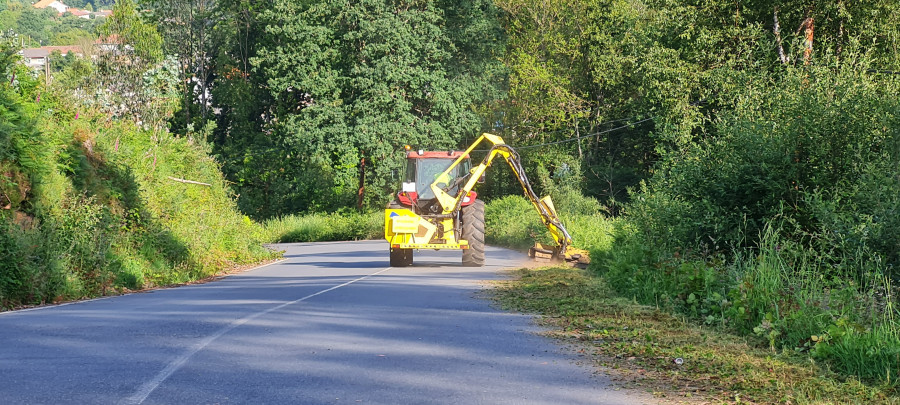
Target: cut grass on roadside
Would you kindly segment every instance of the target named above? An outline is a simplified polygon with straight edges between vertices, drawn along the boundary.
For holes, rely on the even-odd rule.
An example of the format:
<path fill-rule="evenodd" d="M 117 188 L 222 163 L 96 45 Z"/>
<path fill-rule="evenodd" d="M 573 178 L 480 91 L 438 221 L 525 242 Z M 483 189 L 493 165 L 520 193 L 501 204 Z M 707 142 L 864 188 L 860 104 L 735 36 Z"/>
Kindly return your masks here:
<path fill-rule="evenodd" d="M 808 357 L 785 352 L 779 353 L 755 347 L 743 338 L 713 328 L 694 325 L 672 315 L 615 295 L 602 279 L 576 269 L 550 267 L 538 269 L 521 269 L 514 280 L 499 282 L 493 292 L 494 298 L 506 309 L 541 314 L 540 323 L 550 328 L 549 335 L 579 345 L 584 352 L 591 355 L 595 366 L 619 370 L 613 373 L 623 376 L 633 384 L 661 396 L 677 400 L 703 399 L 717 402 L 784 403 L 796 404 L 871 403 L 899 404 L 900 398 L 885 389 L 867 386 L 854 379 L 844 379 L 812 362 Z M 676 365 L 676 359 L 682 359 L 684 364 Z"/>

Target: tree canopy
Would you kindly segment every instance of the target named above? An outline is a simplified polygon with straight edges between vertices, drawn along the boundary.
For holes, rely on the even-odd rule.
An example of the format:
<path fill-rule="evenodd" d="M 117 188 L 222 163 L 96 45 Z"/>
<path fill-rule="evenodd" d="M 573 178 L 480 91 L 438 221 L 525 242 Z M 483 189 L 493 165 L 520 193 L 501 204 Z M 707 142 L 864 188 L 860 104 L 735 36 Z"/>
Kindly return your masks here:
<path fill-rule="evenodd" d="M 359 193 L 361 170 L 366 176 L 364 196 L 367 203 L 380 203 L 392 192 L 391 175 L 401 166 L 398 151 L 408 144 L 433 149 L 457 148 L 460 138 L 487 127 L 477 108 L 502 97 L 503 69 L 498 57 L 503 51 L 503 37 L 493 4 L 485 1 L 456 2 L 371 0 L 351 3 L 278 1 L 258 13 L 259 35 L 254 42 L 249 72 L 236 69 L 225 80 L 249 82 L 264 94 L 264 104 L 255 106 L 260 115 L 249 117 L 266 136 L 264 148 L 247 147 L 247 138 L 258 139 L 258 135 L 229 131 L 237 122 L 223 124 L 222 151 L 237 151 L 240 164 L 253 166 L 252 172 L 239 169 L 241 189 L 263 216 L 312 209 L 333 209 L 353 205 Z"/>

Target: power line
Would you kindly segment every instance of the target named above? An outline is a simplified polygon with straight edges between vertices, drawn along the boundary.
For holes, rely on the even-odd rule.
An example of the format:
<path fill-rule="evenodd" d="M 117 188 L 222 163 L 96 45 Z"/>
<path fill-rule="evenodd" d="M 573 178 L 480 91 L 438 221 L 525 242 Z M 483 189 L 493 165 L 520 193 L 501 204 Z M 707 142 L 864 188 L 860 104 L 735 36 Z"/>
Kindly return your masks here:
<path fill-rule="evenodd" d="M 516 150 L 523 150 L 536 148 L 546 146 L 560 144 L 570 142 L 611 132 L 630 127 L 656 118 L 656 116 L 652 116 L 641 120 L 618 127 L 580 136 L 557 141 L 550 142 L 534 145 L 530 145 L 515 147 Z M 605 122 L 601 124 L 607 124 L 625 121 L 632 118 L 625 118 L 627 119 L 622 119 Z M 550 134 L 564 131 L 567 129 L 562 129 L 546 133 L 546 134 Z M 472 152 L 487 152 L 490 150 L 477 149 Z"/>
<path fill-rule="evenodd" d="M 516 148 L 520 150 L 529 149 L 545 146 L 560 144 L 574 141 L 607 133 L 623 129 L 651 120 L 656 117 L 649 117 L 641 120 L 618 127 L 605 130 L 589 134 L 571 138 L 562 140 L 544 143 L 536 145 L 530 145 L 518 147 Z"/>
<path fill-rule="evenodd" d="M 573 130 L 570 128 L 563 128 L 547 132 L 541 132 L 542 135 L 550 135 L 563 132 L 569 131 Z M 601 125 L 605 125 L 615 123 L 626 121 L 634 118 L 631 117 L 628 118 L 618 119 L 601 123 Z M 576 121 L 575 128 L 579 127 L 581 124 Z M 487 151 L 485 150 L 473 150 L 476 151 Z"/>

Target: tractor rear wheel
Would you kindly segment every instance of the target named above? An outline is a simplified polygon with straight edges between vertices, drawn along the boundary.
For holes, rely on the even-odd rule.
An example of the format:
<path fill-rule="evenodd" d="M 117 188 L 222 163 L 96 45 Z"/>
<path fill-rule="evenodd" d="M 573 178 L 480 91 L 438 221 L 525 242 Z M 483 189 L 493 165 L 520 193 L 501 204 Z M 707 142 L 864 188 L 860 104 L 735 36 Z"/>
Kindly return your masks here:
<path fill-rule="evenodd" d="M 467 240 L 469 248 L 464 250 L 462 256 L 462 262 L 464 266 L 475 267 L 480 267 L 484 265 L 485 261 L 485 206 L 482 200 L 476 199 L 472 205 L 462 207 L 462 239 Z"/>
<path fill-rule="evenodd" d="M 413 261 L 413 249 L 400 249 L 390 248 L 390 267 L 406 267 L 411 265 Z"/>

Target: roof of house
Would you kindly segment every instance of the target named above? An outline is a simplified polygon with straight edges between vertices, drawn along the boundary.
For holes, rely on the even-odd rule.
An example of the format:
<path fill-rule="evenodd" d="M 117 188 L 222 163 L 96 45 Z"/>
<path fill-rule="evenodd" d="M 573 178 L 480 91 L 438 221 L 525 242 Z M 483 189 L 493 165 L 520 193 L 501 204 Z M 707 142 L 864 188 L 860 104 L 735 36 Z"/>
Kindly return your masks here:
<path fill-rule="evenodd" d="M 101 10 L 94 13 L 95 16 L 110 16 L 112 15 L 112 11 L 110 10 Z"/>
<path fill-rule="evenodd" d="M 44 58 L 49 56 L 50 52 L 45 49 L 39 48 L 28 48 L 22 50 L 23 57 L 27 59 L 40 58 Z"/>
<path fill-rule="evenodd" d="M 92 13 L 85 10 L 71 8 L 67 10 L 68 12 L 75 16 L 81 17 L 82 16 L 89 15 Z"/>
<path fill-rule="evenodd" d="M 41 9 L 45 8 L 49 6 L 58 0 L 41 0 L 34 4 L 33 3 L 33 7 Z"/>
<path fill-rule="evenodd" d="M 46 46 L 39 48 L 48 51 L 49 54 L 55 51 L 60 51 L 64 55 L 72 52 L 76 54 L 82 54 L 83 52 L 82 47 L 77 45 L 73 46 Z"/>

